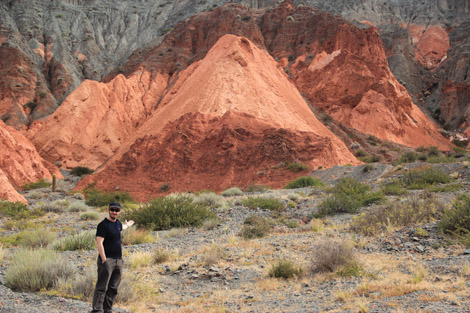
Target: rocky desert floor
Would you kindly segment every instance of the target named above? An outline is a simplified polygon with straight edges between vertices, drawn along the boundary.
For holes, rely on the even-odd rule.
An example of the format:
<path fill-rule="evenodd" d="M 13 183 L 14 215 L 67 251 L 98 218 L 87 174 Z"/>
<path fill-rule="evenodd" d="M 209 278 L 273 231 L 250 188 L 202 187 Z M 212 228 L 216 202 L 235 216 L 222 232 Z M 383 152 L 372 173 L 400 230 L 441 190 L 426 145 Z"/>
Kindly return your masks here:
<path fill-rule="evenodd" d="M 366 207 L 356 214 L 340 214 L 317 218 L 311 218 L 318 210 L 319 205 L 327 196 L 326 187 L 318 188 L 309 187 L 289 190 L 268 190 L 258 193 L 223 198 L 223 205 L 213 209 L 220 221 L 210 226 L 150 232 L 151 242 L 124 246 L 125 273 L 120 292 L 134 294 L 116 305 L 115 312 L 364 312 L 470 312 L 470 250 L 453 238 L 442 235 L 437 226 L 439 220 L 403 227 L 388 227 L 375 236 L 364 236 L 352 229 L 351 224 L 354 218 L 376 206 Z M 0 312 L 50 312 L 89 312 L 91 307 L 89 302 L 71 298 L 66 293 L 56 290 L 45 290 L 33 293 L 15 291 L 8 288 L 5 277 L 14 255 L 21 247 L 8 245 L 3 241 L 3 260 L 0 270 Z M 384 181 L 425 163 L 417 163 L 397 166 L 376 164 L 372 170 L 364 171 L 363 167 L 339 167 L 317 171 L 312 174 L 331 186 L 343 177 L 352 177 L 377 189 Z M 320 242 L 351 244 L 360 268 L 354 275 L 342 275 L 337 272 L 314 273 L 310 270 Z M 41 229 L 57 232 L 59 238 L 74 232 L 87 230 L 94 231 L 98 222 L 107 214 L 95 207 L 100 216 L 98 220 L 80 220 L 80 212 L 51 212 L 30 222 Z M 59 191 L 53 192 L 48 187 L 23 193 L 33 207 L 39 201 L 50 203 L 60 200 L 84 202 L 83 198 L 69 192 L 76 183 L 77 178 L 68 175 L 59 185 Z M 431 195 L 445 207 L 450 207 L 456 196 L 469 192 L 468 165 L 454 164 L 434 164 L 454 177 L 452 184 L 460 184 L 460 190 L 449 192 L 434 191 Z M 239 235 L 246 217 L 252 215 L 271 217 L 276 223 L 270 234 L 262 238 L 246 240 Z M 85 276 L 88 272 L 93 277 L 97 254 L 95 250 L 60 252 L 60 257 L 75 266 Z M 251 209 L 241 205 L 241 199 L 252 196 L 271 196 L 286 202 L 296 202 L 279 213 L 261 209 Z M 302 268 L 304 274 L 288 279 L 269 277 L 271 267 L 282 259 L 286 259 Z M 0 238 L 10 238 L 24 229 L 19 225 L 12 227 L 9 218 L 2 217 L 0 225 Z M 136 262 L 156 252 L 165 251 L 169 259 L 159 264 L 149 261 Z M 401 201 L 405 198 L 424 193 L 424 190 L 410 190 L 406 196 L 388 196 L 387 201 Z M 30 225 L 26 231 L 36 229 Z"/>

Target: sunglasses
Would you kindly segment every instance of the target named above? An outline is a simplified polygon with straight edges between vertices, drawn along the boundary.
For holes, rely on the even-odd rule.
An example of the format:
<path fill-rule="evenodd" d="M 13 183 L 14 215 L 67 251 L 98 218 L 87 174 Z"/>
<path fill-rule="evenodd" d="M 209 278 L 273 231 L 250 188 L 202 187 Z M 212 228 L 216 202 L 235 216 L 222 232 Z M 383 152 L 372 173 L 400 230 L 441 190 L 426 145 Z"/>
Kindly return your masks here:
<path fill-rule="evenodd" d="M 118 208 L 110 208 L 109 210 L 113 212 L 120 212 L 120 209 Z"/>

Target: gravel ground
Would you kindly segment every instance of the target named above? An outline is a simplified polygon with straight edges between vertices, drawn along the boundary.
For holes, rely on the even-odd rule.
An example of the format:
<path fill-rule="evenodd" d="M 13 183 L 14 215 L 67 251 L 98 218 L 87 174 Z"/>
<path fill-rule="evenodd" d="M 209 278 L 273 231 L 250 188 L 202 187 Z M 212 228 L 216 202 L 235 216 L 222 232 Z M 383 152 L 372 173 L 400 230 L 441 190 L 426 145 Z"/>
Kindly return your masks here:
<path fill-rule="evenodd" d="M 289 195 L 296 193 L 302 198 L 296 205 L 283 211 L 284 220 L 295 220 L 300 226 L 292 229 L 279 223 L 269 237 L 247 241 L 241 240 L 238 234 L 246 217 L 253 214 L 276 218 L 271 211 L 251 209 L 235 204 L 227 208 L 214 209 L 221 222 L 212 230 L 200 228 L 154 232 L 155 242 L 125 247 L 126 277 L 131 282 L 137 279 L 152 283 L 155 289 L 144 305 L 120 304 L 115 312 L 285 312 L 359 312 L 363 311 L 376 312 L 470 312 L 470 250 L 461 247 L 448 244 L 446 238 L 439 233 L 436 221 L 419 226 L 429 234 L 425 237 L 418 236 L 416 227 L 408 227 L 374 237 L 363 237 L 352 232 L 347 226 L 354 216 L 349 214 L 336 215 L 323 220 L 323 230 L 315 233 L 306 223 L 317 210 L 318 205 L 325 196 L 323 192 L 310 188 L 293 190 L 267 191 L 262 196 L 282 197 L 287 203 Z M 354 241 L 359 259 L 369 274 L 361 277 L 341 277 L 327 274 L 309 275 L 294 280 L 277 280 L 268 278 L 267 273 L 276 260 L 287 258 L 308 269 L 315 244 L 326 238 Z M 79 300 L 49 295 L 43 292 L 35 293 L 14 292 L 6 286 L 5 275 L 11 256 L 17 248 L 5 248 L 6 256 L 0 269 L 0 312 L 33 312 L 89 312 L 91 304 Z M 98 221 L 80 221 L 77 213 L 50 214 L 47 218 L 52 222 L 46 226 L 62 234 L 83 230 L 94 230 Z M 137 252 L 150 252 L 161 247 L 175 254 L 171 262 L 135 270 L 129 266 L 129 257 Z M 95 251 L 61 252 L 61 256 L 81 269 L 94 269 L 94 263 L 97 255 Z M 53 193 L 44 188 L 42 199 L 31 199 L 32 204 L 38 201 L 49 202 L 64 199 L 84 201 L 68 194 L 68 189 L 77 181 L 70 178 L 64 183 L 62 191 Z M 401 281 L 403 275 L 411 276 L 418 263 L 426 270 L 423 282 L 415 284 Z M 204 259 L 210 251 L 218 249 L 223 252 L 216 262 L 210 264 Z M 444 205 L 449 205 L 457 193 L 439 193 L 437 197 Z M 381 175 L 374 175 L 372 180 L 377 181 L 394 172 L 388 165 L 381 168 Z M 322 177 L 336 177 L 345 170 L 335 168 L 323 172 Z M 358 177 L 364 172 L 359 168 L 351 170 Z M 1 236 L 15 232 L 1 228 Z M 457 194 L 465 193 L 470 189 L 464 180 L 465 188 Z M 449 169 L 450 172 L 458 170 L 456 166 Z M 399 288 L 410 288 L 406 292 Z"/>

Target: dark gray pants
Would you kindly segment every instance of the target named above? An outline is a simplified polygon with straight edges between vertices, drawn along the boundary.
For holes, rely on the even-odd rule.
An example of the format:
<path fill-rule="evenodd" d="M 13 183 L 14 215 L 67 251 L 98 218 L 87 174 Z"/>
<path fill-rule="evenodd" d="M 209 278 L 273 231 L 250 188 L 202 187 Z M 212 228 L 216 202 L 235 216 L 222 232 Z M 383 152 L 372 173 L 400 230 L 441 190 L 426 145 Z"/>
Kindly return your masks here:
<path fill-rule="evenodd" d="M 92 309 L 92 313 L 112 313 L 112 306 L 118 291 L 118 288 L 121 280 L 123 263 L 122 259 L 117 259 L 107 258 L 106 262 L 103 264 L 100 257 L 98 257 L 97 266 L 98 264 L 98 277 L 93 298 Z"/>

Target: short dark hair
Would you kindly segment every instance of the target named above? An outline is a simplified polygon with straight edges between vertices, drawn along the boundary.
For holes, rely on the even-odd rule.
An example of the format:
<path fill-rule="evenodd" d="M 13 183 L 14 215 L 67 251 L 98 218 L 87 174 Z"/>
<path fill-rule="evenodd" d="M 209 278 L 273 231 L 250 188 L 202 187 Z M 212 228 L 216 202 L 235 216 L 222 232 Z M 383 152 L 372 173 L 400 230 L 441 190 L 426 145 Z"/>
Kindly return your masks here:
<path fill-rule="evenodd" d="M 117 208 L 121 209 L 121 206 L 119 202 L 112 202 L 110 203 L 109 204 L 109 208 Z"/>

